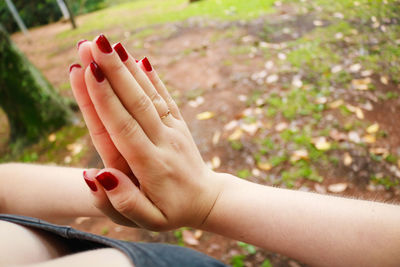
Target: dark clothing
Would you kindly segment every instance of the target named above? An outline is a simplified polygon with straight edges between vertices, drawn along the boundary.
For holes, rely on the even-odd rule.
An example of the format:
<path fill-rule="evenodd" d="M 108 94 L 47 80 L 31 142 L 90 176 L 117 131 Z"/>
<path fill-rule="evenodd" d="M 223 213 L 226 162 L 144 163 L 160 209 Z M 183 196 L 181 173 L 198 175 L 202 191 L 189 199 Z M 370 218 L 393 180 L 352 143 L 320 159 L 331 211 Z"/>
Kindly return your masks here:
<path fill-rule="evenodd" d="M 127 242 L 96 235 L 80 231 L 67 226 L 61 226 L 53 224 L 34 218 L 14 215 L 0 214 L 0 220 L 7 221 L 32 228 L 39 229 L 54 234 L 64 240 L 66 245 L 70 248 L 73 253 L 86 251 L 101 248 L 115 248 L 121 251 L 129 257 L 136 267 L 150 267 L 155 266 L 159 267 L 168 266 L 182 267 L 186 266 L 193 267 L 222 267 L 227 266 L 222 263 L 206 255 L 191 249 L 167 244 Z"/>

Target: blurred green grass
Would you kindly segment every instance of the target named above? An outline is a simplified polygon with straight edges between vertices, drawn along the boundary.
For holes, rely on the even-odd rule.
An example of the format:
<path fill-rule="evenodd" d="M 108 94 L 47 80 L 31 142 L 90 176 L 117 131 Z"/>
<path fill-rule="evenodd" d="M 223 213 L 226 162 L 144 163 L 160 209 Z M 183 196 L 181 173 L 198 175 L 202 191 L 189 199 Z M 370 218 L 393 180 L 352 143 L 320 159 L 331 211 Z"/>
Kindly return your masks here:
<path fill-rule="evenodd" d="M 103 31 L 118 26 L 131 30 L 152 25 L 173 22 L 182 21 L 192 17 L 196 17 L 200 16 L 212 19 L 229 20 L 249 20 L 258 17 L 264 13 L 273 12 L 273 6 L 274 0 L 251 0 L 247 1 L 237 0 L 211 0 L 196 2 L 189 5 L 188 0 L 138 0 L 121 4 L 86 15 L 78 29 L 62 32 L 57 36 L 62 39 L 69 37 L 83 36 L 94 31 Z"/>

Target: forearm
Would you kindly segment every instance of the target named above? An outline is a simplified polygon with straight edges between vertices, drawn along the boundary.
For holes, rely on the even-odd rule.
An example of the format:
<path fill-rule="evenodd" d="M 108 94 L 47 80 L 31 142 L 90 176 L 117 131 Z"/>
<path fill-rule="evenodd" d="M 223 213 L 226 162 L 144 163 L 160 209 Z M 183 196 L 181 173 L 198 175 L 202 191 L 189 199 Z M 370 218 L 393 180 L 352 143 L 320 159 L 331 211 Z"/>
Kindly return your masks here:
<path fill-rule="evenodd" d="M 312 265 L 321 266 L 399 266 L 400 258 L 400 207 L 373 202 L 334 197 L 264 186 L 244 181 L 226 174 L 216 174 L 216 179 L 227 179 L 227 183 L 203 227 L 203 229 L 256 245 L 266 249 L 284 254 Z"/>
<path fill-rule="evenodd" d="M 34 165 L 11 163 L 9 164 L 0 164 L 0 213 L 5 213 L 16 214 L 35 217 L 50 220 L 55 218 L 85 216 L 101 216 L 101 212 L 91 205 L 90 193 L 84 183 L 81 169 L 60 167 Z"/>

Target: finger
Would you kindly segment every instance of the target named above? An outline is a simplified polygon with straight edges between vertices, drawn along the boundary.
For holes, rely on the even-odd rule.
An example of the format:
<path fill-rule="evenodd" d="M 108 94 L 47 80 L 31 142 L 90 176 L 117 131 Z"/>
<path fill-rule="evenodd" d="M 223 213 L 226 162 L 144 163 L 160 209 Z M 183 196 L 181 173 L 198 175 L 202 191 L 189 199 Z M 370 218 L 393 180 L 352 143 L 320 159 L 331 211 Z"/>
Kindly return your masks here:
<path fill-rule="evenodd" d="M 128 174 L 132 171 L 130 169 L 125 159 L 124 159 L 116 148 L 104 126 L 100 119 L 88 94 L 84 78 L 84 71 L 78 63 L 70 66 L 70 80 L 73 93 L 88 128 L 91 138 L 96 149 L 100 155 L 106 167 L 114 167 Z"/>
<path fill-rule="evenodd" d="M 157 91 L 161 96 L 167 104 L 171 113 L 174 117 L 178 119 L 182 119 L 182 117 L 179 111 L 179 109 L 172 97 L 170 95 L 168 91 L 163 82 L 162 82 L 154 68 L 152 66 L 147 57 L 146 57 L 139 61 L 139 65 L 154 86 Z"/>
<path fill-rule="evenodd" d="M 154 105 L 160 117 L 161 117 L 167 113 L 169 109 L 166 103 L 154 87 L 146 75 L 138 65 L 135 60 L 126 50 L 121 43 L 116 43 L 113 47 L 116 52 L 129 71 L 141 87 L 146 94 L 150 99 Z"/>
<path fill-rule="evenodd" d="M 100 35 L 91 45 L 92 55 L 104 73 L 112 87 L 112 88 L 126 109 L 136 120 L 147 135 L 154 143 L 158 143 L 162 136 L 162 131 L 165 126 L 162 122 L 154 106 L 147 95 L 145 94 L 140 86 L 119 58 L 117 54 L 113 49 L 104 35 Z"/>
<path fill-rule="evenodd" d="M 98 65 L 94 62 L 92 62 L 85 72 L 85 80 L 89 95 L 93 103 L 95 110 L 110 136 L 114 144 L 128 163 L 133 162 L 139 164 L 149 158 L 153 155 L 155 147 L 136 120 L 128 112 L 122 104 L 117 96 L 112 89 L 111 86 Z"/>
<path fill-rule="evenodd" d="M 82 63 L 85 69 L 88 66 L 93 59 L 91 51 L 91 42 L 86 40 L 82 40 L 78 42 L 78 53 Z"/>
<path fill-rule="evenodd" d="M 114 222 L 118 224 L 127 226 L 132 227 L 137 227 L 138 225 L 133 221 L 125 217 L 115 210 L 104 191 L 103 187 L 99 184 L 95 178 L 100 171 L 96 169 L 90 169 L 83 172 L 83 176 L 85 181 L 89 188 L 93 199 L 93 203 L 95 207 L 99 209 L 102 213 L 108 217 Z"/>
<path fill-rule="evenodd" d="M 164 225 L 168 222 L 162 212 L 144 195 L 144 193 L 137 188 L 128 177 L 121 172 L 115 169 L 106 169 L 98 173 L 95 179 L 102 185 L 112 205 L 119 213 L 135 222 L 140 226 L 153 230 L 161 230 L 163 225 Z"/>

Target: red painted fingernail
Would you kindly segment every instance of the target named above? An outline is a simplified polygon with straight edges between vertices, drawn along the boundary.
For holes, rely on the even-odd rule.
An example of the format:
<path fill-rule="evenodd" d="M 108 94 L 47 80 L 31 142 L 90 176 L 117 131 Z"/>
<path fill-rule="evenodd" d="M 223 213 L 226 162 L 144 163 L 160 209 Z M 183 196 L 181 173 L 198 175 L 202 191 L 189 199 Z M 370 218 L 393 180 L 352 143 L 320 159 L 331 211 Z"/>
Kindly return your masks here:
<path fill-rule="evenodd" d="M 109 42 L 106 37 L 102 34 L 97 38 L 96 43 L 97 45 L 102 52 L 107 54 L 112 52 L 113 50 Z"/>
<path fill-rule="evenodd" d="M 87 175 L 87 172 L 85 171 L 84 170 L 83 175 L 84 179 L 86 183 L 91 190 L 95 192 L 97 191 L 97 187 L 94 181 L 90 180 Z"/>
<path fill-rule="evenodd" d="M 138 62 L 140 61 L 136 59 L 135 60 L 137 64 Z"/>
<path fill-rule="evenodd" d="M 152 66 L 149 61 L 147 57 L 144 57 L 142 60 L 143 65 L 146 71 L 150 72 L 151 70 L 152 72 Z"/>
<path fill-rule="evenodd" d="M 96 62 L 92 61 L 90 64 L 90 66 L 91 70 L 97 81 L 97 82 L 101 83 L 100 82 L 104 81 L 105 77 L 104 74 L 100 68 L 97 64 Z"/>
<path fill-rule="evenodd" d="M 69 69 L 69 72 L 71 72 L 73 68 L 77 67 L 75 68 L 81 68 L 81 65 L 79 64 L 72 64 Z"/>
<path fill-rule="evenodd" d="M 84 39 L 82 40 L 80 40 L 77 44 L 77 49 L 79 49 L 80 45 L 88 40 Z"/>
<path fill-rule="evenodd" d="M 117 187 L 117 186 L 119 182 L 118 180 L 112 173 L 108 172 L 103 172 L 95 177 L 98 182 L 103 186 L 105 190 L 109 191 Z"/>
<path fill-rule="evenodd" d="M 124 62 L 128 59 L 128 55 L 125 49 L 121 43 L 117 43 L 114 47 L 115 52 L 116 51 L 120 58 L 122 62 Z"/>

